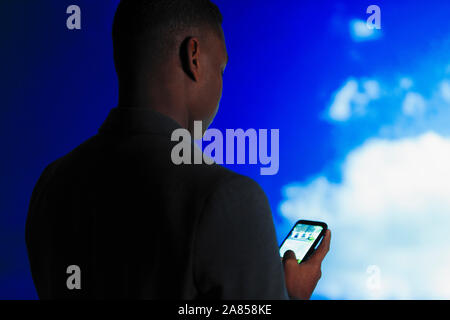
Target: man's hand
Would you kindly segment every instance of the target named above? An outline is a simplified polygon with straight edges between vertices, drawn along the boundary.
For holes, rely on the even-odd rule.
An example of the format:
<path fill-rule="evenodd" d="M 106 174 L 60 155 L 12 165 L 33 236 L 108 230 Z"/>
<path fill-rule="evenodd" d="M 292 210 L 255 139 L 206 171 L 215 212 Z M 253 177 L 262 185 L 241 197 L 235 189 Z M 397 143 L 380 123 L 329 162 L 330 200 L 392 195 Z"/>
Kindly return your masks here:
<path fill-rule="evenodd" d="M 320 245 L 308 259 L 300 264 L 298 263 L 294 252 L 290 250 L 286 251 L 283 258 L 284 271 L 285 275 L 285 280 L 288 293 L 291 298 L 306 300 L 310 298 L 321 276 L 321 264 L 329 250 L 330 246 L 331 233 L 328 229 Z"/>

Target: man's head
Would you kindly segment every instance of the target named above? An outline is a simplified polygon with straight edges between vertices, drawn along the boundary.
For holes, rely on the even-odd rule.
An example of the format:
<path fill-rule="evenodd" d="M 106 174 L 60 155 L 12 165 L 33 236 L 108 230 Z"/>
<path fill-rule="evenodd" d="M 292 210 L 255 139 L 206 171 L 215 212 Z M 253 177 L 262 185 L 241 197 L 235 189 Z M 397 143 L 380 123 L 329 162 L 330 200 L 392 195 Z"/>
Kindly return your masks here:
<path fill-rule="evenodd" d="M 127 106 L 150 107 L 169 115 L 186 127 L 191 128 L 193 120 L 202 120 L 205 128 L 209 125 L 217 111 L 222 92 L 222 75 L 228 59 L 223 32 L 221 27 L 222 17 L 218 8 L 208 0 L 121 0 L 114 20 L 113 33 L 114 55 L 117 73 L 119 78 L 119 105 Z"/>

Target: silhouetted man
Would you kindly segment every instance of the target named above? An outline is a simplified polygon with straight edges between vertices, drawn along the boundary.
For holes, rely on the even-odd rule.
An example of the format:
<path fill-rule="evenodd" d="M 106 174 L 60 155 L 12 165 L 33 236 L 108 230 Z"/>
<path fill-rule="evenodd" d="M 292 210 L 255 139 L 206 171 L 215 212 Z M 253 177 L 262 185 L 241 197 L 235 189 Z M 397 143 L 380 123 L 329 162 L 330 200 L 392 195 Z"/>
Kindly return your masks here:
<path fill-rule="evenodd" d="M 217 111 L 222 92 L 222 76 L 228 60 L 219 9 L 208 0 L 124 0 L 119 5 L 113 25 L 114 54 L 119 83 L 119 104 L 111 112 L 97 134 L 68 154 L 47 166 L 33 191 L 26 228 L 26 237 L 33 278 L 40 298 L 65 298 L 198 299 L 202 298 L 225 299 L 262 299 L 309 298 L 320 276 L 320 263 L 328 250 L 329 235 L 310 260 L 299 266 L 291 251 L 281 263 L 270 208 L 264 193 L 254 181 L 217 165 L 174 165 L 170 153 L 176 143 L 171 141 L 171 133 L 180 127 L 192 130 L 194 121 L 203 121 L 203 128 L 207 128 Z"/>

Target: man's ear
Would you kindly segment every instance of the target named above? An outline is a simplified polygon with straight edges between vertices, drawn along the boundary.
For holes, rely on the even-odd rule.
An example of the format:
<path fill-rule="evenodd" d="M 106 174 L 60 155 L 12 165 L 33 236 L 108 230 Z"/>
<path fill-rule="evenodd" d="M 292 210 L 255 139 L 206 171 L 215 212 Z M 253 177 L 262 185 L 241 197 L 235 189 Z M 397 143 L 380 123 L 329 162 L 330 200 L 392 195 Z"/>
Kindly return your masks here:
<path fill-rule="evenodd" d="M 193 37 L 189 37 L 184 40 L 181 46 L 180 51 L 180 57 L 183 69 L 190 78 L 194 81 L 198 81 L 200 76 L 200 64 L 199 60 L 200 54 L 200 50 L 198 38 Z"/>

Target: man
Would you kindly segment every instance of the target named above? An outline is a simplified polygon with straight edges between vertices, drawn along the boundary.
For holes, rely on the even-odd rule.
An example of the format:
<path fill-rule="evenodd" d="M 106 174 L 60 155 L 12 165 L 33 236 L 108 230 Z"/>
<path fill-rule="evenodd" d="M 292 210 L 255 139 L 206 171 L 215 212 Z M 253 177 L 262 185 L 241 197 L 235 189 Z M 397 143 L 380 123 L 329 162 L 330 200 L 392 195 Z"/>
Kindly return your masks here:
<path fill-rule="evenodd" d="M 113 26 L 114 55 L 119 82 L 119 104 L 110 113 L 98 134 L 46 168 L 33 191 L 26 228 L 26 238 L 33 278 L 40 298 L 137 299 L 282 299 L 290 297 L 304 299 L 309 298 L 320 276 L 320 265 L 328 250 L 329 233 L 313 257 L 299 266 L 291 251 L 280 261 L 271 213 L 265 194 L 254 181 L 217 165 L 175 165 L 171 160 L 171 152 L 176 142 L 171 142 L 171 134 L 175 129 L 186 128 L 192 132 L 194 121 L 202 121 L 204 129 L 211 123 L 217 111 L 222 92 L 222 76 L 228 60 L 219 9 L 208 0 L 123 0 L 118 7 Z"/>

